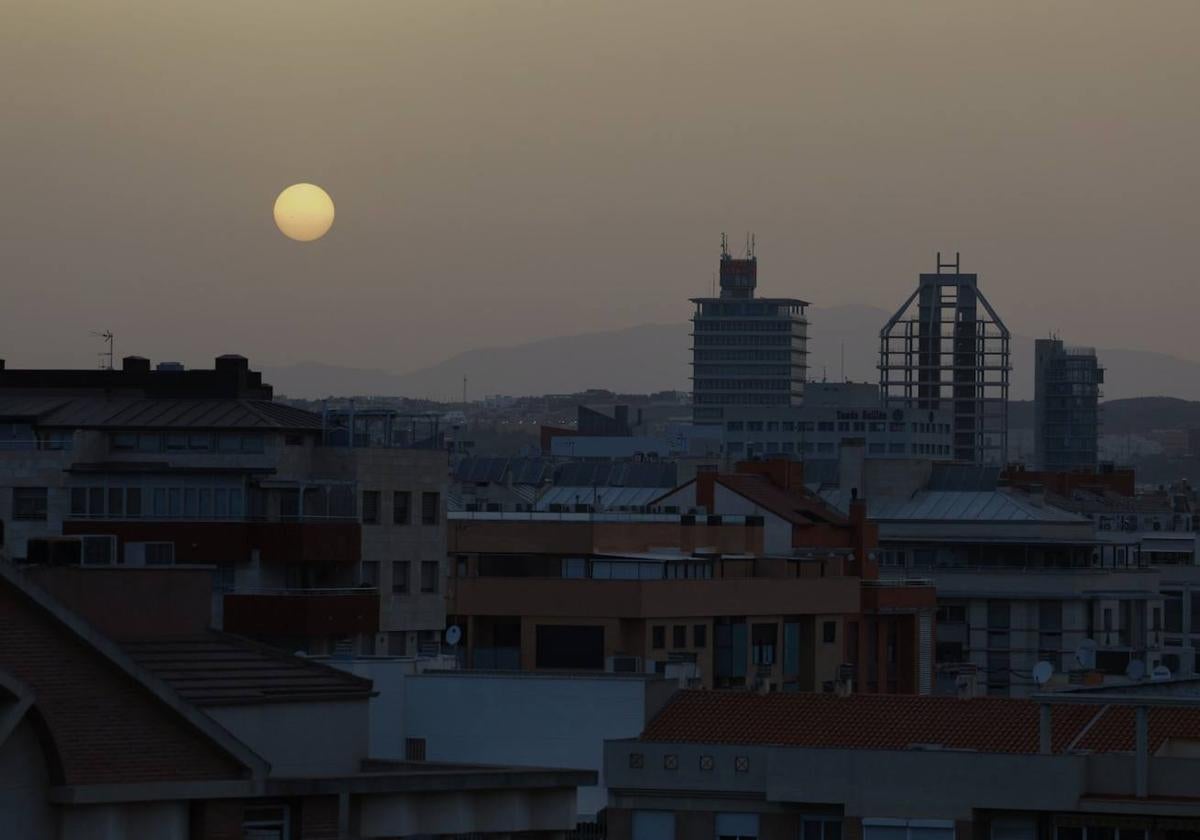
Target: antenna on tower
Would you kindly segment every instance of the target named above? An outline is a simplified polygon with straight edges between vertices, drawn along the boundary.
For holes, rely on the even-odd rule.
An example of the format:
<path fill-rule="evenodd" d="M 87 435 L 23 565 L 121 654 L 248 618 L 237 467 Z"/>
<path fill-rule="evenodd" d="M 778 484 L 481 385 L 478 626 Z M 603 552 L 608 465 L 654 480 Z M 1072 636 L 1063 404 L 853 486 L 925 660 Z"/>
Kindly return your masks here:
<path fill-rule="evenodd" d="M 114 370 L 114 335 L 111 330 L 105 330 L 103 331 L 92 331 L 91 335 L 101 338 L 107 345 L 107 349 L 97 354 L 99 358 L 99 365 L 100 369 Z"/>
<path fill-rule="evenodd" d="M 726 233 L 722 231 L 721 238 L 721 256 L 724 260 L 729 257 L 728 248 L 728 242 Z"/>
<path fill-rule="evenodd" d="M 937 254 L 937 273 L 941 274 L 943 269 L 953 269 L 955 274 L 960 273 L 960 253 L 956 251 L 953 263 L 942 261 L 942 255 L 940 251 Z"/>
<path fill-rule="evenodd" d="M 749 255 L 751 259 L 756 258 L 756 239 L 755 234 L 751 233 L 750 238 L 750 242 Z"/>
<path fill-rule="evenodd" d="M 752 256 L 752 241 L 751 234 L 747 231 L 746 238 L 746 243 L 745 250 L 747 259 Z"/>
<path fill-rule="evenodd" d="M 465 409 L 467 402 L 467 384 L 468 380 L 466 375 L 463 376 L 462 384 L 463 388 L 462 393 L 462 401 Z"/>

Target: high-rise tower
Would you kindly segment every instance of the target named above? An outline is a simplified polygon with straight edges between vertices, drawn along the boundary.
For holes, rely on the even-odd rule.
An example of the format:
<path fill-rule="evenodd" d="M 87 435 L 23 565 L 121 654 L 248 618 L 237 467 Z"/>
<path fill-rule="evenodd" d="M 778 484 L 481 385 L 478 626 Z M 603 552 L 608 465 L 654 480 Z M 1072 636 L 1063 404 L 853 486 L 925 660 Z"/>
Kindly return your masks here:
<path fill-rule="evenodd" d="M 880 388 L 883 399 L 913 408 L 932 410 L 952 409 L 954 459 L 1004 465 L 1007 453 L 1007 418 L 1010 363 L 1010 333 L 978 287 L 977 274 L 961 274 L 957 252 L 954 263 L 943 263 L 939 252 L 936 273 L 921 273 L 918 287 L 880 331 Z"/>
<path fill-rule="evenodd" d="M 698 424 L 720 424 L 733 411 L 740 415 L 801 404 L 807 368 L 806 301 L 788 298 L 756 298 L 757 262 L 752 239 L 748 244 L 746 256 L 737 260 L 730 255 L 724 235 L 720 260 L 720 297 L 691 299 L 696 306 L 693 322 L 693 421 Z"/>
<path fill-rule="evenodd" d="M 1038 469 L 1056 471 L 1095 470 L 1098 463 L 1099 405 L 1100 387 L 1104 380 L 1104 369 L 1099 365 L 1094 348 L 1068 347 L 1059 339 L 1037 339 L 1035 343 L 1035 461 Z"/>

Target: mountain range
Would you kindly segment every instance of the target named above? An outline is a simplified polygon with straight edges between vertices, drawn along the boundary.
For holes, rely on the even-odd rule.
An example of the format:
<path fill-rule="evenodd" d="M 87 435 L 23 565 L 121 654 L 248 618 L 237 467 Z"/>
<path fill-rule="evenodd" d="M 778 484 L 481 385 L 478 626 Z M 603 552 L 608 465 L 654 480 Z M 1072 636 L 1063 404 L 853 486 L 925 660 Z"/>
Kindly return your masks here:
<path fill-rule="evenodd" d="M 264 375 L 280 395 L 301 398 L 371 395 L 400 396 L 448 401 L 460 400 L 465 376 L 470 400 L 493 394 L 526 395 L 578 392 L 592 387 L 630 394 L 689 388 L 690 331 L 688 322 L 673 324 L 648 324 L 622 329 L 550 338 L 466 351 L 426 368 L 405 372 L 351 368 L 311 362 L 264 369 Z M 875 381 L 879 347 L 878 331 L 890 314 L 871 306 L 853 305 L 809 310 L 809 379 Z M 1106 400 L 1163 395 L 1200 401 L 1200 363 L 1149 351 L 1097 347 L 1101 364 L 1107 369 L 1104 393 Z M 1033 338 L 1014 335 L 1012 342 L 1012 399 L 1031 399 L 1033 388 Z"/>

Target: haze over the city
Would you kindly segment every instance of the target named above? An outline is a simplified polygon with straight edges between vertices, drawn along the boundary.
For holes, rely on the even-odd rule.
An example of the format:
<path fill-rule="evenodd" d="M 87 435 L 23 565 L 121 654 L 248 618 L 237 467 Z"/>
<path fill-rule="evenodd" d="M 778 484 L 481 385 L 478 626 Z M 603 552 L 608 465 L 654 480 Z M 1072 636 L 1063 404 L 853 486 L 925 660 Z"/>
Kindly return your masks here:
<path fill-rule="evenodd" d="M 91 2 L 6 4 L 0 34 L 0 157 L 4 172 L 0 227 L 7 296 L 0 323 L 10 365 L 91 367 L 101 346 L 90 331 L 112 329 L 122 352 L 202 364 L 221 352 L 239 352 L 274 367 L 308 359 L 405 373 L 474 348 L 656 323 L 681 323 L 690 313 L 687 297 L 709 293 L 722 230 L 739 250 L 745 230 L 757 232 L 761 293 L 801 297 L 823 307 L 860 303 L 894 310 L 940 251 L 959 252 L 1011 329 L 1028 337 L 1058 331 L 1071 342 L 1154 351 L 1198 360 L 1193 325 L 1200 298 L 1195 269 L 1200 111 L 1196 3 L 725 3 L 485 4 L 432 2 L 194 4 Z M 274 230 L 271 205 L 281 188 L 303 180 L 322 185 L 338 205 L 334 229 L 318 242 L 294 243 Z"/>

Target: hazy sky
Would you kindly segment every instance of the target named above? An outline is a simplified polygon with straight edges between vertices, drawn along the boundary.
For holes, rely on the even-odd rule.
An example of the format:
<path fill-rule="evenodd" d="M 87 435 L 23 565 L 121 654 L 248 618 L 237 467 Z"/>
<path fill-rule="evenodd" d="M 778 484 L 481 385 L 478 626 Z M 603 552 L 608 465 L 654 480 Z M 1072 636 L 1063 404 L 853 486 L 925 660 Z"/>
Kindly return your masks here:
<path fill-rule="evenodd" d="M 898 306 L 939 251 L 958 250 L 1012 330 L 1030 336 L 1056 328 L 1071 342 L 1148 349 L 1199 359 L 1200 125 L 1200 2 L 771 2 L 413 2 L 70 2 L 0 0 L 0 355 L 16 366 L 92 366 L 99 344 L 88 331 L 112 328 L 119 352 L 202 363 L 223 352 L 240 352 L 265 365 L 308 359 L 404 371 L 470 348 L 689 317 L 688 296 L 707 293 L 724 229 L 736 244 L 756 230 L 762 291 L 819 302 Z M 323 241 L 305 245 L 286 240 L 272 225 L 276 192 L 297 180 L 321 184 L 338 205 L 335 227 Z"/>

